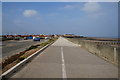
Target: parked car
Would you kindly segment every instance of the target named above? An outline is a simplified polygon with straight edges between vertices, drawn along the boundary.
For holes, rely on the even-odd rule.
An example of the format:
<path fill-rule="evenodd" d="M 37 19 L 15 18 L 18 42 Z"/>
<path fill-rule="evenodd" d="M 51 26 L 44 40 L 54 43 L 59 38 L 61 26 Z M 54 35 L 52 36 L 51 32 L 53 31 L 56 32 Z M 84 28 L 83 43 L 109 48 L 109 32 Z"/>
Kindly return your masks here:
<path fill-rule="evenodd" d="M 49 37 L 45 37 L 45 39 L 51 39 Z"/>
<path fill-rule="evenodd" d="M 13 40 L 13 38 L 12 37 L 8 37 L 7 40 Z"/>
<path fill-rule="evenodd" d="M 40 41 L 40 38 L 36 37 L 35 39 L 34 37 L 34 41 Z"/>
<path fill-rule="evenodd" d="M 20 40 L 22 38 L 18 37 L 15 37 L 14 40 Z"/>
<path fill-rule="evenodd" d="M 33 39 L 33 37 L 31 36 L 29 36 L 28 39 Z"/>
<path fill-rule="evenodd" d="M 26 40 L 29 38 L 25 37 L 22 39 Z"/>

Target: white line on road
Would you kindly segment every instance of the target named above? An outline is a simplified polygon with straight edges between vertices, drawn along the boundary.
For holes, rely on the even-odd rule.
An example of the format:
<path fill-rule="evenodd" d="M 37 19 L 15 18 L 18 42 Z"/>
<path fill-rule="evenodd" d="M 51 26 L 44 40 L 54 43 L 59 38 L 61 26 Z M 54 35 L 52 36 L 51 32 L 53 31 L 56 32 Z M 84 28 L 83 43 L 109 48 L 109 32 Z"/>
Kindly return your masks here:
<path fill-rule="evenodd" d="M 65 66 L 65 64 L 63 52 L 63 47 L 61 47 L 61 51 L 62 63 L 62 75 L 63 79 L 67 79 L 66 71 Z"/>

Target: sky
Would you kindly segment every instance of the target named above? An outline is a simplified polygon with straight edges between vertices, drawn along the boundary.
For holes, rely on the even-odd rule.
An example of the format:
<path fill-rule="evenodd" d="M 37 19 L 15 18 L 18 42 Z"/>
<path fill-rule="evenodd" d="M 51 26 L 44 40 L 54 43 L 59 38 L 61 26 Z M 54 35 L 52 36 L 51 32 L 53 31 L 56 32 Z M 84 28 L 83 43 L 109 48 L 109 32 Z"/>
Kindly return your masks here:
<path fill-rule="evenodd" d="M 116 2 L 3 2 L 2 5 L 2 30 L 3 34 L 72 34 L 85 36 L 94 37 L 117 37 L 118 35 L 118 3 Z"/>

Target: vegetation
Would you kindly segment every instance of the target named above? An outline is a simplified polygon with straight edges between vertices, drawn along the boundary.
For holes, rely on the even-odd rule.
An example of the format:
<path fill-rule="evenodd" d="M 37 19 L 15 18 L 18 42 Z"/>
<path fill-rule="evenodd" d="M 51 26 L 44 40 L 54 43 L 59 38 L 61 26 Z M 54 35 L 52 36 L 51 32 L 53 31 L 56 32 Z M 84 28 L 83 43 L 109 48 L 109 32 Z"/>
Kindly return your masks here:
<path fill-rule="evenodd" d="M 21 56 L 25 54 L 25 52 L 22 52 L 18 55 Z"/>
<path fill-rule="evenodd" d="M 20 57 L 19 60 L 21 61 L 25 59 L 25 57 Z"/>
<path fill-rule="evenodd" d="M 27 51 L 38 48 L 38 46 L 41 46 L 39 45 L 34 45 L 25 50 L 26 51 Z"/>

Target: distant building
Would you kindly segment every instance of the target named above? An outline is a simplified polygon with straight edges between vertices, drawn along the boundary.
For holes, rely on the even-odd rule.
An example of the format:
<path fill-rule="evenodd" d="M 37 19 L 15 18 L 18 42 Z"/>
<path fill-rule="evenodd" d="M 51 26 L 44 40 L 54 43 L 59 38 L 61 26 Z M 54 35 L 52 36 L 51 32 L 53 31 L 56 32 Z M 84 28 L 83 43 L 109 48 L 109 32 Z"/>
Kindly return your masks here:
<path fill-rule="evenodd" d="M 72 34 L 65 34 L 62 36 L 70 38 L 84 38 L 84 36 L 79 36 Z"/>
<path fill-rule="evenodd" d="M 39 37 L 46 37 L 44 36 L 46 35 L 43 34 L 39 35 Z"/>
<path fill-rule="evenodd" d="M 73 34 L 64 34 L 64 37 L 68 37 L 71 38 L 77 36 Z"/>
<path fill-rule="evenodd" d="M 64 34 L 64 36 L 76 36 L 73 34 Z"/>
<path fill-rule="evenodd" d="M 25 35 L 25 37 L 28 37 L 30 35 Z"/>

